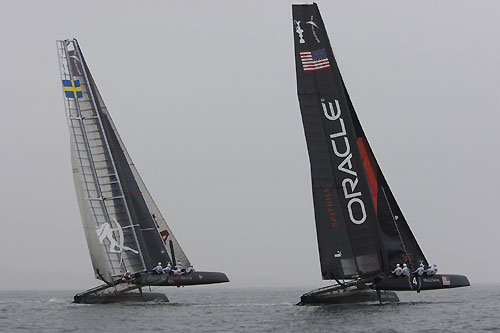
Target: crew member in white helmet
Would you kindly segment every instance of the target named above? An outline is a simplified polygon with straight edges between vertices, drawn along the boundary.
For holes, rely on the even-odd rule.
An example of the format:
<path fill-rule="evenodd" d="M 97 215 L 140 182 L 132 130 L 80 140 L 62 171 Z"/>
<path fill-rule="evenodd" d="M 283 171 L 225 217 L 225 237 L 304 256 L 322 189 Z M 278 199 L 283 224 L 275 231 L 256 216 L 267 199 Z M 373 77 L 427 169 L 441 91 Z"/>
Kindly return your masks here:
<path fill-rule="evenodd" d="M 437 272 L 437 265 L 435 265 L 435 264 L 431 266 L 429 263 L 429 266 L 427 270 L 426 269 L 426 274 L 429 276 L 435 275 Z"/>
<path fill-rule="evenodd" d="M 184 267 L 182 265 L 180 261 L 178 261 L 175 267 L 174 274 L 174 275 L 179 276 L 183 274 L 184 272 L 183 273 Z"/>
<path fill-rule="evenodd" d="M 195 271 L 195 270 L 192 264 L 186 269 L 185 273 L 188 274 Z"/>
<path fill-rule="evenodd" d="M 402 273 L 403 276 L 409 276 L 410 274 L 409 270 L 406 264 L 403 264 Z"/>
<path fill-rule="evenodd" d="M 176 270 L 183 270 L 184 268 L 181 263 L 182 262 L 178 261 L 175 267 Z"/>
<path fill-rule="evenodd" d="M 398 277 L 401 276 L 402 272 L 402 267 L 401 269 L 400 264 L 397 264 L 395 269 L 392 271 L 393 275 L 398 276 Z"/>
<path fill-rule="evenodd" d="M 152 269 L 152 271 L 158 274 L 162 274 L 163 272 L 163 268 L 161 264 L 161 262 L 158 262 L 157 266 Z"/>
<path fill-rule="evenodd" d="M 172 268 L 170 262 L 168 262 L 166 267 L 163 269 L 163 273 L 166 274 L 170 274 L 172 272 Z"/>
<path fill-rule="evenodd" d="M 425 270 L 424 267 L 423 263 L 421 262 L 419 266 L 413 273 L 413 274 L 417 274 L 417 275 L 421 276 L 423 275 Z"/>

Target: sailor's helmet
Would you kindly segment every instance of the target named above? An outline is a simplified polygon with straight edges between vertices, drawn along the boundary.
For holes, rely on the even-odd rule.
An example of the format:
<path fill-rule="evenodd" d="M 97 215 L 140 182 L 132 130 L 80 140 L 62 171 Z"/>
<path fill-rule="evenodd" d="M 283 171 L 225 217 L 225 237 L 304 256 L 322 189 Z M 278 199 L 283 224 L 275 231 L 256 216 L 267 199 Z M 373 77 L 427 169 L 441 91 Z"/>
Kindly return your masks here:
<path fill-rule="evenodd" d="M 161 262 L 158 262 L 158 265 L 161 266 Z"/>
<path fill-rule="evenodd" d="M 397 264 L 396 267 L 400 267 L 400 264 Z"/>
<path fill-rule="evenodd" d="M 403 264 L 403 267 L 407 267 L 407 265 L 405 264 Z"/>

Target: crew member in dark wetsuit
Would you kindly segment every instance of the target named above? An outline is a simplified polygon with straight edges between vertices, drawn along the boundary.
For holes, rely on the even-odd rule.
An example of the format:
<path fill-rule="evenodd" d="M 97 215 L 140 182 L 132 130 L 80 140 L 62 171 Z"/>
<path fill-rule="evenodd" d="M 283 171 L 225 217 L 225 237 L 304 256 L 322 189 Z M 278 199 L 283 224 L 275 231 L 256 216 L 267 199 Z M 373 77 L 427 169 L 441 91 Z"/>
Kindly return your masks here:
<path fill-rule="evenodd" d="M 425 270 L 424 267 L 423 263 L 420 263 L 419 267 L 413 272 L 413 274 L 417 274 L 419 276 L 423 276 Z"/>
<path fill-rule="evenodd" d="M 158 274 L 163 274 L 163 268 L 160 261 L 159 263 L 158 261 L 158 265 L 152 269 L 152 271 Z"/>
<path fill-rule="evenodd" d="M 402 267 L 401 269 L 400 264 L 397 264 L 395 270 L 392 271 L 392 274 L 399 277 L 400 275 L 401 277 L 402 271 Z"/>

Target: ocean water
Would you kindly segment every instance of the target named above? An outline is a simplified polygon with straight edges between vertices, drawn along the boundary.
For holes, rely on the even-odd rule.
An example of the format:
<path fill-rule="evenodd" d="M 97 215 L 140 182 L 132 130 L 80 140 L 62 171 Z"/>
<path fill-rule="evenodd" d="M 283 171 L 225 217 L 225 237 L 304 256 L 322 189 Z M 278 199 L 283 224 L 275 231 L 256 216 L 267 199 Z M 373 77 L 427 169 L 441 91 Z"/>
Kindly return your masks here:
<path fill-rule="evenodd" d="M 438 332 L 442 331 L 455 332 L 500 331 L 500 285 L 483 285 L 447 290 L 429 291 L 418 294 L 411 292 L 398 292 L 401 302 L 397 304 L 367 304 L 312 306 L 296 306 L 300 295 L 310 290 L 306 288 L 239 288 L 221 285 L 212 287 L 159 288 L 153 291 L 167 293 L 171 303 L 131 303 L 96 305 L 72 304 L 72 297 L 76 291 L 0 291 L 0 332 L 32 331 L 37 332 L 91 332 L 95 331 L 126 332 L 142 331 L 197 332 L 411 332 L 423 331 Z"/>

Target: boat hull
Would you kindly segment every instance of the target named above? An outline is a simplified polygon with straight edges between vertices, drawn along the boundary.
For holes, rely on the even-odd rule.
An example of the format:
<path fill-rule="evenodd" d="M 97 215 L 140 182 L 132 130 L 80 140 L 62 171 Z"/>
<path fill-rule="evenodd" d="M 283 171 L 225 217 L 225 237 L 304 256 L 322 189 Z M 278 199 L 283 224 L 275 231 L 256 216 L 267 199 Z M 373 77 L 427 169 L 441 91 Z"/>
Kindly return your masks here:
<path fill-rule="evenodd" d="M 134 282 L 136 285 L 145 286 L 179 286 L 200 285 L 221 283 L 230 282 L 226 274 L 219 272 L 201 272 L 196 271 L 188 274 L 184 274 L 180 276 L 165 274 L 158 274 L 150 272 L 141 274 Z"/>
<path fill-rule="evenodd" d="M 375 283 L 374 288 L 378 290 L 410 291 L 432 290 L 453 288 L 471 286 L 466 276 L 461 275 L 443 274 L 438 274 L 433 276 L 425 276 L 395 277 L 383 277 L 380 282 Z"/>
<path fill-rule="evenodd" d="M 105 304 L 125 302 L 169 302 L 168 298 L 165 294 L 161 293 L 141 292 L 143 293 L 135 292 L 127 292 L 122 294 L 116 295 L 75 295 L 73 303 L 86 304 Z"/>
<path fill-rule="evenodd" d="M 179 287 L 183 286 L 196 285 L 211 284 L 229 282 L 229 280 L 224 273 L 216 272 L 194 272 L 178 276 L 166 274 L 157 274 L 150 272 L 145 273 L 137 273 L 132 280 L 127 282 L 121 281 L 117 281 L 112 284 L 105 284 L 80 293 L 74 296 L 74 303 L 95 304 L 102 304 L 122 302 L 142 302 L 146 301 L 168 302 L 167 296 L 161 293 L 142 292 L 142 288 L 148 286 L 175 286 Z M 135 292 L 138 288 L 139 292 Z"/>
<path fill-rule="evenodd" d="M 353 290 L 337 291 L 315 294 L 306 294 L 301 297 L 301 301 L 296 305 L 313 305 L 336 304 L 346 304 L 370 302 L 395 303 L 399 302 L 399 297 L 395 292 L 389 291 L 380 291 L 380 299 L 376 290 L 365 289 L 361 290 Z"/>

